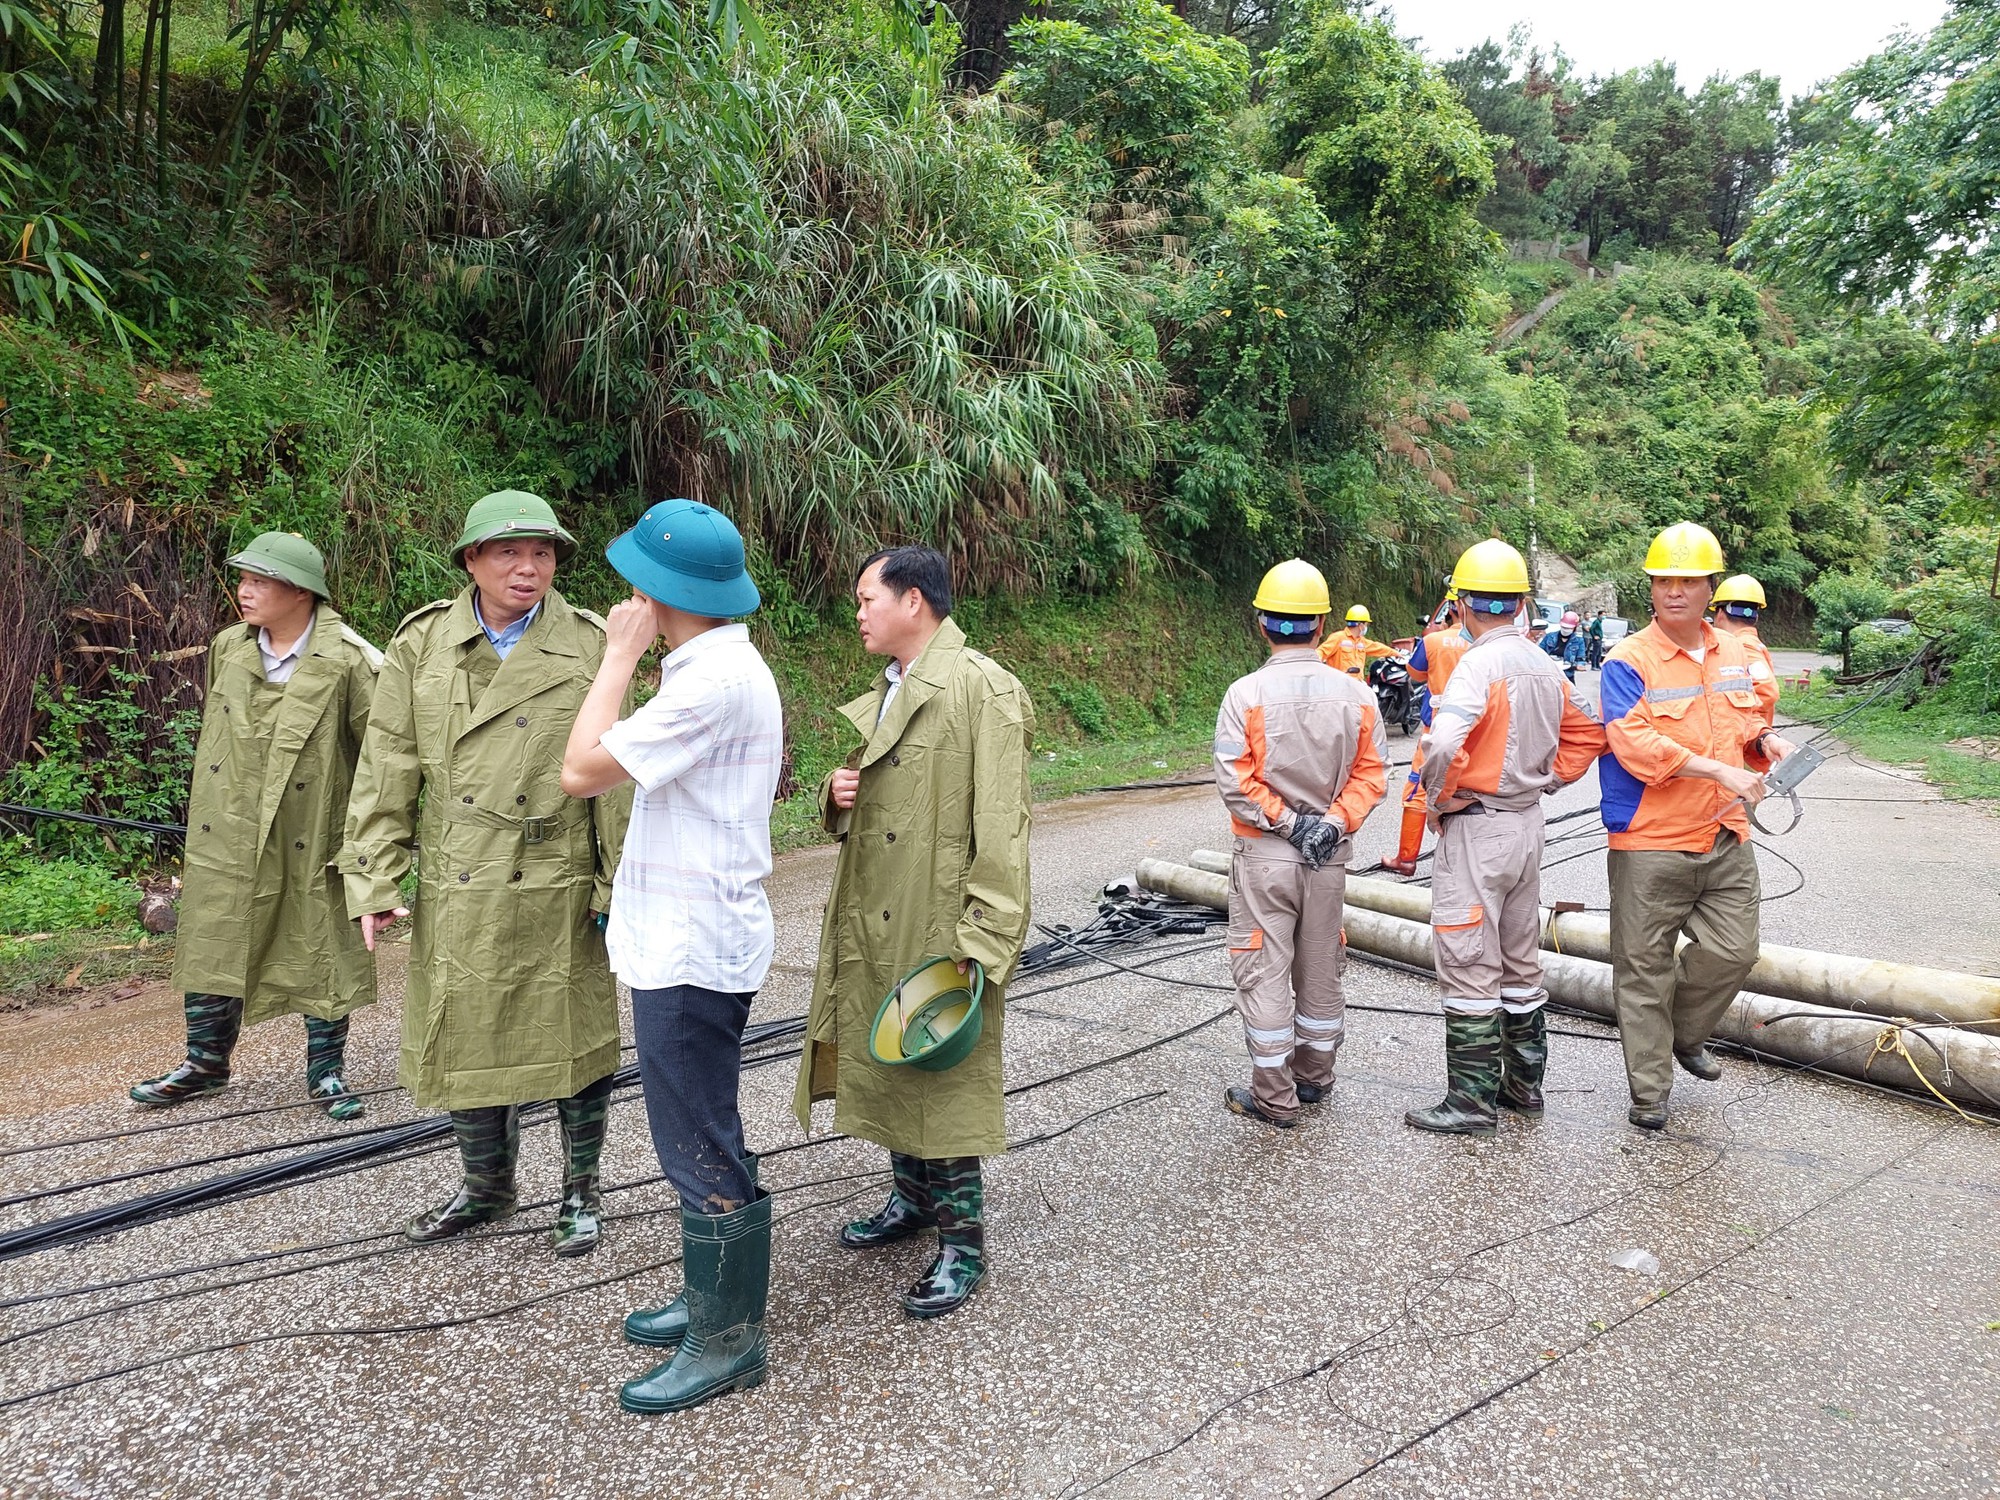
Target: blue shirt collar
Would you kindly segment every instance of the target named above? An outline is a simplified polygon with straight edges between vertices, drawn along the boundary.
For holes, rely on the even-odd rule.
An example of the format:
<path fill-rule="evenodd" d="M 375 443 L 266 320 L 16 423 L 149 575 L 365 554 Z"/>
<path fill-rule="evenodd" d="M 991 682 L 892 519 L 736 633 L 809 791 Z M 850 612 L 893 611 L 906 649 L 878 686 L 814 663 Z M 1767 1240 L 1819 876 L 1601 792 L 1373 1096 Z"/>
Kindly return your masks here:
<path fill-rule="evenodd" d="M 480 610 L 478 592 L 475 587 L 472 600 L 475 617 L 498 657 L 504 662 L 513 647 L 517 645 L 537 617 L 545 601 L 540 601 L 525 615 L 497 632 L 486 623 Z"/>

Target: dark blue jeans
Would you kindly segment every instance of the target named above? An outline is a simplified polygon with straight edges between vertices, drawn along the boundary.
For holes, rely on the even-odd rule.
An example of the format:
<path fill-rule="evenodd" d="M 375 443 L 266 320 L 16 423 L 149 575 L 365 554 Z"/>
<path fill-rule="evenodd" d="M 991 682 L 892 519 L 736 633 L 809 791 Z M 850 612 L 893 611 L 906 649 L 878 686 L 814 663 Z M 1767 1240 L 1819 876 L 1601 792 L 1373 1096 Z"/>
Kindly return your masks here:
<path fill-rule="evenodd" d="M 710 1215 L 732 1211 L 755 1197 L 754 1185 L 743 1162 L 746 1150 L 738 1100 L 742 1039 L 754 993 L 732 994 L 686 985 L 633 991 L 634 1031 L 651 1136 L 663 1172 L 676 1189 L 687 1212 Z"/>

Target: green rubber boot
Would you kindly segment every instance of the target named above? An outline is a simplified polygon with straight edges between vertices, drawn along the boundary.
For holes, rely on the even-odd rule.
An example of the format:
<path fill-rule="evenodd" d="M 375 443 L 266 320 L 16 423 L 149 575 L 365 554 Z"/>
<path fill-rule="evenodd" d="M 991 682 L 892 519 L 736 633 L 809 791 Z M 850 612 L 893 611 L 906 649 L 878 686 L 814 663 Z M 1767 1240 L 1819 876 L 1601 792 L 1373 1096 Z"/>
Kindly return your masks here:
<path fill-rule="evenodd" d="M 135 1102 L 152 1107 L 168 1106 L 214 1093 L 226 1086 L 230 1075 L 229 1061 L 242 1029 L 243 999 L 198 993 L 184 994 L 184 1012 L 187 1039 L 185 1060 L 168 1073 L 132 1086 L 128 1094 Z"/>
<path fill-rule="evenodd" d="M 1497 1098 L 1500 1086 L 1502 1023 L 1500 1014 L 1462 1015 L 1447 1013 L 1445 1020 L 1447 1087 L 1445 1098 L 1434 1107 L 1406 1112 L 1406 1124 L 1431 1132 L 1482 1135 L 1492 1135 L 1497 1127 Z"/>
<path fill-rule="evenodd" d="M 690 1328 L 671 1360 L 621 1387 L 618 1403 L 628 1412 L 655 1414 L 685 1410 L 724 1393 L 752 1388 L 765 1379 L 767 1358 L 764 1328 L 770 1273 L 771 1196 L 759 1187 L 757 1200 L 730 1214 L 711 1216 L 682 1212 L 682 1230 Z"/>
<path fill-rule="evenodd" d="M 659 1308 L 637 1310 L 627 1315 L 623 1322 L 624 1337 L 629 1343 L 649 1347 L 672 1347 L 678 1345 L 686 1334 L 689 1318 L 686 1288 L 669 1303 Z M 746 1154 L 742 1161 L 754 1185 L 760 1181 L 760 1160 L 756 1154 Z"/>
<path fill-rule="evenodd" d="M 1538 1117 L 1544 1113 L 1545 1102 L 1541 1087 L 1547 1060 L 1546 1020 L 1543 1008 L 1539 1006 L 1525 1013 L 1502 1012 L 1501 1080 L 1496 1102 L 1500 1107 L 1525 1116 Z"/>
<path fill-rule="evenodd" d="M 890 1157 L 893 1181 L 892 1190 L 884 1206 L 869 1218 L 850 1222 L 839 1232 L 839 1241 L 845 1248 L 871 1248 L 907 1238 L 934 1224 L 929 1187 L 926 1174 L 927 1164 L 923 1159 L 892 1152 Z"/>
<path fill-rule="evenodd" d="M 359 1118 L 365 1113 L 365 1105 L 349 1088 L 344 1079 L 344 1053 L 349 1030 L 349 1019 L 344 1017 L 331 1022 L 308 1016 L 304 1018 L 307 1045 L 306 1066 L 308 1089 L 333 1121 L 346 1121 Z"/>
<path fill-rule="evenodd" d="M 462 1162 L 462 1185 L 451 1200 L 413 1216 L 404 1230 L 405 1239 L 415 1243 L 426 1243 L 448 1238 L 512 1215 L 517 1203 L 514 1174 L 519 1147 L 518 1107 L 509 1105 L 450 1112 Z"/>
<path fill-rule="evenodd" d="M 925 1165 L 933 1212 L 938 1228 L 939 1252 L 923 1276 L 901 1299 L 905 1308 L 914 1318 L 934 1318 L 950 1313 L 965 1303 L 983 1281 L 985 1270 L 983 1226 L 983 1181 L 978 1156 L 927 1161 Z"/>
<path fill-rule="evenodd" d="M 564 1193 L 551 1241 L 556 1256 L 567 1258 L 591 1253 L 602 1240 L 602 1224 L 599 1164 L 608 1122 L 612 1077 L 607 1075 L 570 1098 L 555 1101 L 565 1153 Z"/>

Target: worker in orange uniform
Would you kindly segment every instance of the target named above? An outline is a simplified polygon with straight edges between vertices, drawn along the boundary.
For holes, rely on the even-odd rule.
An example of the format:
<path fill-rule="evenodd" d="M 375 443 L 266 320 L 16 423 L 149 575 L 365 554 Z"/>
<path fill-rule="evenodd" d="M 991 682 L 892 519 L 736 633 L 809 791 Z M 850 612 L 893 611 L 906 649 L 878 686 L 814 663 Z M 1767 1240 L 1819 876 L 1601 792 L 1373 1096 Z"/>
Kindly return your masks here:
<path fill-rule="evenodd" d="M 1218 786 L 1234 830 L 1228 932 L 1231 967 L 1251 1061 L 1251 1085 L 1225 1089 L 1228 1110 L 1284 1129 L 1294 1126 L 1301 1105 L 1319 1102 L 1331 1087 L 1344 1023 L 1342 911 L 1352 836 L 1386 793 L 1385 734 L 1373 695 L 1361 682 L 1331 669 L 1316 653 L 1330 604 L 1325 579 L 1311 564 L 1293 558 L 1268 571 L 1253 602 L 1270 654 L 1264 666 L 1230 685 L 1219 712 L 1213 750 Z"/>
<path fill-rule="evenodd" d="M 1647 552 L 1654 623 L 1616 644 L 1605 661 L 1600 687 L 1609 752 L 1600 762 L 1601 812 L 1609 837 L 1610 920 L 1614 994 L 1631 1098 L 1628 1120 L 1653 1131 L 1665 1126 L 1674 1065 L 1711 1082 L 1722 1069 L 1705 1045 L 1759 955 L 1759 878 L 1750 843 L 1748 811 L 1765 797 L 1762 774 L 1794 748 L 1776 734 L 1745 644 L 1702 618 L 1726 563 L 1719 543 L 1707 529 L 1685 521 L 1660 532 Z M 1691 942 L 1676 953 L 1683 932 Z"/>
<path fill-rule="evenodd" d="M 1771 712 L 1775 712 L 1779 691 L 1774 661 L 1768 648 L 1761 640 L 1758 627 L 1761 612 L 1767 603 L 1764 589 L 1757 579 L 1745 573 L 1726 578 L 1711 599 L 1710 622 L 1716 629 L 1731 632 L 1746 648 L 1753 677 L 1757 681 L 1759 695 Z"/>
<path fill-rule="evenodd" d="M 1544 844 L 1543 797 L 1581 778 L 1606 748 L 1604 730 L 1557 664 L 1531 643 L 1517 620 L 1531 587 L 1523 555 L 1503 541 L 1491 538 L 1465 551 L 1453 575 L 1471 639 L 1434 710 L 1420 777 L 1437 843 L 1432 880 L 1434 959 L 1445 1017 L 1446 1095 L 1439 1105 L 1406 1113 L 1406 1124 L 1439 1133 L 1491 1135 L 1501 1106 L 1534 1117 L 1545 1108 L 1541 1088 L 1547 1053 L 1540 937 L 1540 867 Z"/>
<path fill-rule="evenodd" d="M 1412 653 L 1408 666 L 1410 678 L 1426 690 L 1420 720 L 1427 731 L 1431 726 L 1434 707 L 1447 688 L 1451 671 L 1471 642 L 1461 626 L 1458 596 L 1455 588 L 1448 591 L 1437 628 L 1424 635 Z M 1381 862 L 1384 869 L 1405 877 L 1414 876 L 1426 823 L 1426 801 L 1420 781 L 1423 750 L 1421 737 L 1412 753 L 1412 762 L 1404 789 L 1397 855 Z"/>
<path fill-rule="evenodd" d="M 1394 656 L 1393 647 L 1368 639 L 1366 633 L 1372 621 L 1371 613 L 1365 605 L 1355 604 L 1346 611 L 1346 629 L 1339 635 L 1322 643 L 1318 649 L 1321 659 L 1341 672 L 1356 678 L 1364 678 L 1369 659 Z"/>

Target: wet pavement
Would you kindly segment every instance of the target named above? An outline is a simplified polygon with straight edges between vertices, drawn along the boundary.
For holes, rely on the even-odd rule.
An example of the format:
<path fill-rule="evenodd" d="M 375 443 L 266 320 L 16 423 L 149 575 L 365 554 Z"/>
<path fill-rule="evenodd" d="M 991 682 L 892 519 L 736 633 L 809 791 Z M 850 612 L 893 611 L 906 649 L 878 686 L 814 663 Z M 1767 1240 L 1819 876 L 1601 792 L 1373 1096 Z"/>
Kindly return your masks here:
<path fill-rule="evenodd" d="M 1011 1154 L 987 1164 L 991 1278 L 966 1310 L 932 1324 L 907 1320 L 896 1301 L 930 1255 L 921 1241 L 859 1254 L 834 1245 L 838 1224 L 877 1203 L 887 1180 L 880 1148 L 798 1131 L 786 1057 L 745 1073 L 745 1117 L 778 1198 L 767 1383 L 677 1418 L 626 1417 L 614 1389 L 651 1362 L 618 1339 L 619 1318 L 678 1289 L 676 1217 L 659 1183 L 613 1192 L 607 1245 L 583 1262 L 555 1262 L 544 1243 L 558 1171 L 552 1125 L 527 1130 L 521 1214 L 506 1228 L 435 1248 L 402 1247 L 396 1226 L 452 1183 L 451 1155 L 439 1151 L 0 1265 L 0 1299 L 71 1293 L 0 1309 L 0 1402 L 153 1359 L 154 1366 L 0 1409 L 0 1495 L 1370 1496 L 1976 1497 L 2000 1493 L 2000 1134 L 1910 1102 L 1732 1060 L 1717 1085 L 1681 1079 L 1663 1137 L 1628 1129 L 1618 1049 L 1603 1026 L 1564 1019 L 1552 1044 L 1548 1116 L 1483 1143 L 1421 1136 L 1400 1121 L 1442 1083 L 1439 1023 L 1428 985 L 1397 971 L 1349 965 L 1350 1024 L 1332 1097 L 1286 1134 L 1223 1113 L 1220 1090 L 1245 1075 L 1217 934 L 1144 976 L 1077 968 L 1019 983 L 1008 1022 Z M 2000 972 L 2000 930 L 1961 899 L 2000 871 L 2000 820 L 1844 758 L 1809 783 L 1816 800 L 1798 832 L 1766 841 L 1766 935 L 1774 940 Z M 0 1025 L 0 1150 L 298 1100 L 303 1033 L 284 1020 L 248 1036 L 229 1092 L 165 1116 L 135 1112 L 122 1088 L 171 1062 L 179 1023 L 172 999 L 154 990 L 133 1000 Z M 1174 858 L 1227 837 L 1210 790 L 1080 798 L 1041 810 L 1034 835 L 1039 918 L 1086 921 L 1098 887 L 1148 855 Z M 0 1159 L 0 1196 L 334 1129 L 308 1107 Z M 788 856 L 774 881 L 782 953 L 755 1018 L 803 1013 L 831 851 Z M 351 1080 L 365 1089 L 394 1081 L 395 963 L 381 1005 L 355 1021 Z M 1552 846 L 1549 894 L 1602 904 L 1601 836 Z M 618 1185 L 656 1176 L 636 1095 L 614 1110 L 605 1178 Z M 145 1190 L 143 1180 L 0 1208 L 1 1229 Z M 255 1255 L 274 1259 L 100 1291 L 103 1283 Z M 1380 811 L 1363 833 L 1361 864 L 1387 851 L 1394 818 Z M 414 1117 L 393 1092 L 376 1099 L 372 1120 Z M 1651 1275 L 1610 1263 L 1631 1248 L 1658 1259 Z M 1588 807 L 1588 784 L 1551 808 Z"/>

